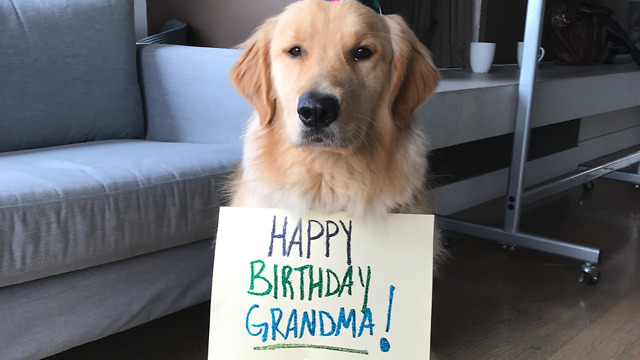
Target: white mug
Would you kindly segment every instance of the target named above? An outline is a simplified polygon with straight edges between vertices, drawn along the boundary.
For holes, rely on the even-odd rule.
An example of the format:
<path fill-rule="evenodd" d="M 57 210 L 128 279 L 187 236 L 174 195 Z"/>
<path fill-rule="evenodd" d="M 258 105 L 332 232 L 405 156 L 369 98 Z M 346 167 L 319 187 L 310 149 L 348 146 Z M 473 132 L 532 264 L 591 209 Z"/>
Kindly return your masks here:
<path fill-rule="evenodd" d="M 486 42 L 471 42 L 470 51 L 470 60 L 471 70 L 475 73 L 485 73 L 489 72 L 495 56 L 496 43 Z"/>
<path fill-rule="evenodd" d="M 524 43 L 522 42 L 518 42 L 517 53 L 517 62 L 519 67 L 521 67 L 522 62 L 522 58 Z M 542 47 L 539 48 L 539 53 L 538 62 L 540 62 L 541 61 L 545 54 L 545 49 Z"/>

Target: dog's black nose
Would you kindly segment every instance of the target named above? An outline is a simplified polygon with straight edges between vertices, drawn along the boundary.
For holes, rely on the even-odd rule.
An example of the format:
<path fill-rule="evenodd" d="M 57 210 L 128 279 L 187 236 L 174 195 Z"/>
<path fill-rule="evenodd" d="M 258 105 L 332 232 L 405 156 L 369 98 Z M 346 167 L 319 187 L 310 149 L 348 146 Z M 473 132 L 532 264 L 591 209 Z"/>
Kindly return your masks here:
<path fill-rule="evenodd" d="M 299 99 L 297 109 L 300 119 L 305 126 L 316 128 L 323 128 L 328 126 L 336 120 L 340 111 L 340 105 L 338 99 L 334 96 L 330 94 L 326 94 L 315 92 L 309 92 L 302 95 Z"/>

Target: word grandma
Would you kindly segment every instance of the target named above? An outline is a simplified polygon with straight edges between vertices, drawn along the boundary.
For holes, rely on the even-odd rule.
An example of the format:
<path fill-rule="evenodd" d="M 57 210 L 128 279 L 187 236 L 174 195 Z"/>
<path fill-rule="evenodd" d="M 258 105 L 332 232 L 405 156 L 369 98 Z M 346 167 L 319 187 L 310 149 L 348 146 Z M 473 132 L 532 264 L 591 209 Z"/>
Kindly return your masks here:
<path fill-rule="evenodd" d="M 374 325 L 371 310 L 367 308 L 358 320 L 359 313 L 352 308 L 347 312 L 344 307 L 340 308 L 337 314 L 326 311 L 308 310 L 299 312 L 296 308 L 290 311 L 289 316 L 285 318 L 283 310 L 279 308 L 270 308 L 268 312 L 261 311 L 259 304 L 254 304 L 248 310 L 245 321 L 246 331 L 252 336 L 261 337 L 262 342 L 266 342 L 269 338 L 274 341 L 281 339 L 286 340 L 290 337 L 299 339 L 306 335 L 323 337 L 347 334 L 354 338 L 362 336 L 365 332 L 372 336 Z"/>
<path fill-rule="evenodd" d="M 346 223 L 339 219 L 337 223 L 331 220 L 321 221 L 310 219 L 304 222 L 300 217 L 293 226 L 289 221 L 288 217 L 285 216 L 280 227 L 277 216 L 273 216 L 273 224 L 268 252 L 268 256 L 272 258 L 274 251 L 274 242 L 278 241 L 282 241 L 282 257 L 289 257 L 294 249 L 297 248 L 297 254 L 301 259 L 305 254 L 304 248 L 306 245 L 306 258 L 310 260 L 312 251 L 312 242 L 321 242 L 324 249 L 324 256 L 328 258 L 331 252 L 331 243 L 337 240 L 343 240 L 346 247 L 346 257 L 347 265 L 351 265 L 351 244 L 352 224 L 351 219 Z"/>

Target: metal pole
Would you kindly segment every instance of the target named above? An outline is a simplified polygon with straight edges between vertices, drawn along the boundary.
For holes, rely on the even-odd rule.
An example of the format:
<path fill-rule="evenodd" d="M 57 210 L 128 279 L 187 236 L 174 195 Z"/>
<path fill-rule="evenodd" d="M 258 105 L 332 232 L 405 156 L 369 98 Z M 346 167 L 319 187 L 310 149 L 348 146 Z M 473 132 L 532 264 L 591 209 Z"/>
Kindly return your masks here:
<path fill-rule="evenodd" d="M 521 69 L 519 79 L 517 111 L 515 124 L 511 166 L 510 166 L 504 227 L 505 231 L 513 233 L 518 232 L 522 202 L 522 191 L 524 184 L 524 174 L 528 151 L 530 132 L 530 126 L 536 75 L 538 64 L 538 55 L 544 15 L 545 0 L 528 0 L 524 37 L 524 42 Z"/>

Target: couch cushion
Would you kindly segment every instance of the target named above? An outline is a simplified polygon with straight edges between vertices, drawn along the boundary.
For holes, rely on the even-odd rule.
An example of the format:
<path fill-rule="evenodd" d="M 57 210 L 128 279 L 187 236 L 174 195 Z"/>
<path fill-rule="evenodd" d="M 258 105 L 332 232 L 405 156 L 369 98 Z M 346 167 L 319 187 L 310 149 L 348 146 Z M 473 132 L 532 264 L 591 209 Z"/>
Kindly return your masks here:
<path fill-rule="evenodd" d="M 241 134 L 253 110 L 249 103 L 239 94 L 230 81 L 229 71 L 240 56 L 242 50 L 169 45 L 164 44 L 140 45 L 139 56 L 141 84 L 144 90 L 145 110 L 148 120 L 145 138 L 160 141 L 169 141 L 230 144 L 238 142 L 238 137 L 231 135 Z"/>
<path fill-rule="evenodd" d="M 105 263 L 207 238 L 213 234 L 218 206 L 222 200 L 219 192 L 229 172 L 241 156 L 241 145 L 221 145 L 153 142 L 141 140 L 112 140 L 4 153 L 0 154 L 0 261 L 0 286 L 8 285 Z"/>
<path fill-rule="evenodd" d="M 132 1 L 112 0 L 49 0 L 45 1 L 0 1 L 0 151 L 5 151 L 74 143 L 99 139 L 142 138 L 144 125 L 140 91 L 137 81 L 135 40 Z"/>

